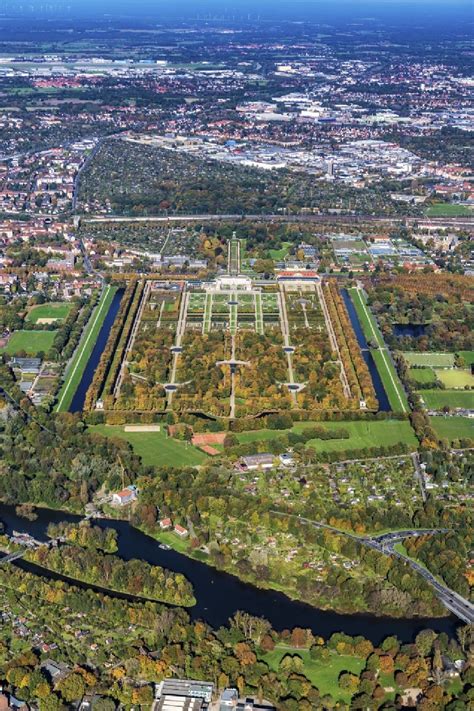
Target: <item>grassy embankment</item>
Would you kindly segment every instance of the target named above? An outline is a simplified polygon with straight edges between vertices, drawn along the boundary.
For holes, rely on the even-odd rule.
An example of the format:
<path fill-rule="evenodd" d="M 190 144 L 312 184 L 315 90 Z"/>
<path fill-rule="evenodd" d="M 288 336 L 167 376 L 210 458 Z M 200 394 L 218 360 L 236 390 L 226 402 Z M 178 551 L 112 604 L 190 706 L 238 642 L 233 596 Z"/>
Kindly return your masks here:
<path fill-rule="evenodd" d="M 56 412 L 63 412 L 68 410 L 81 379 L 85 368 L 95 345 L 100 331 L 118 287 L 113 287 L 108 285 L 105 289 L 84 330 L 82 337 L 67 369 L 63 385 L 58 396 L 58 403 L 56 407 Z"/>
<path fill-rule="evenodd" d="M 367 306 L 361 290 L 356 287 L 349 289 L 349 293 L 353 302 L 364 333 L 368 342 L 377 344 L 378 348 L 371 348 L 371 352 L 388 398 L 391 407 L 394 412 L 408 412 L 409 408 L 405 392 L 400 381 L 390 357 L 388 349 L 379 330 L 374 317 Z"/>

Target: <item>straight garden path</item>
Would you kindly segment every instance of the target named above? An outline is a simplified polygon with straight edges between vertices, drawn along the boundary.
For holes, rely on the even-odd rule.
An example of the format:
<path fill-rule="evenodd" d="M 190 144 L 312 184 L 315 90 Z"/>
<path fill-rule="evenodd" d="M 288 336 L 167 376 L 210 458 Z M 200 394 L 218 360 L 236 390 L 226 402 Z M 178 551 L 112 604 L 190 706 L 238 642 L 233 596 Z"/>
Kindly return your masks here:
<path fill-rule="evenodd" d="M 349 383 L 342 359 L 338 343 L 336 337 L 334 329 L 326 302 L 321 282 L 316 283 L 316 289 L 323 314 L 332 349 L 337 355 L 337 362 L 340 367 L 340 377 L 343 388 L 344 394 L 347 399 L 351 399 L 351 391 Z"/>

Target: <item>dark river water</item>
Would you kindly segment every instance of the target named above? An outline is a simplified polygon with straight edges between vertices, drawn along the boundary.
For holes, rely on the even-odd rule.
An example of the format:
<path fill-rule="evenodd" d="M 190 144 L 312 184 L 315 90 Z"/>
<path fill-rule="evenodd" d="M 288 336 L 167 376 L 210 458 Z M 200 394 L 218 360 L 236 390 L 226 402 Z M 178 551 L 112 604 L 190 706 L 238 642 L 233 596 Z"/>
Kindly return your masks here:
<path fill-rule="evenodd" d="M 85 398 L 101 356 L 106 344 L 113 324 L 120 306 L 123 290 L 118 290 L 115 294 L 111 303 L 109 309 L 99 333 L 94 347 L 88 362 L 73 398 L 69 410 L 71 412 L 79 412 L 83 409 Z"/>
<path fill-rule="evenodd" d="M 387 412 L 391 410 L 390 404 L 374 360 L 370 351 L 354 305 L 346 289 L 342 289 L 342 294 L 351 322 L 353 328 L 364 359 L 368 367 L 373 384 L 377 399 L 379 403 L 379 410 Z"/>
<path fill-rule="evenodd" d="M 226 623 L 236 611 L 241 610 L 267 618 L 276 630 L 295 627 L 311 628 L 315 634 L 327 637 L 339 630 L 351 635 L 362 635 L 377 644 L 387 635 L 395 635 L 404 642 L 410 642 L 421 629 L 428 628 L 453 635 L 458 622 L 455 617 L 416 619 L 397 619 L 359 614 L 341 614 L 317 609 L 303 603 L 291 600 L 282 593 L 257 588 L 241 581 L 233 575 L 218 571 L 202 562 L 191 559 L 173 550 L 162 550 L 156 541 L 125 522 L 100 519 L 93 524 L 114 528 L 118 533 L 118 554 L 124 559 L 139 558 L 185 575 L 193 585 L 197 604 L 189 610 L 193 619 L 203 619 L 215 628 Z M 35 522 L 18 517 L 13 506 L 0 505 L 0 519 L 6 526 L 7 534 L 15 530 L 29 533 L 39 540 L 47 540 L 46 531 L 49 522 L 78 521 L 80 517 L 52 510 L 38 509 L 38 517 Z M 14 563 L 23 569 L 40 572 L 35 566 L 20 560 Z M 79 587 L 94 587 L 75 583 Z M 116 597 L 128 597 L 117 593 Z"/>

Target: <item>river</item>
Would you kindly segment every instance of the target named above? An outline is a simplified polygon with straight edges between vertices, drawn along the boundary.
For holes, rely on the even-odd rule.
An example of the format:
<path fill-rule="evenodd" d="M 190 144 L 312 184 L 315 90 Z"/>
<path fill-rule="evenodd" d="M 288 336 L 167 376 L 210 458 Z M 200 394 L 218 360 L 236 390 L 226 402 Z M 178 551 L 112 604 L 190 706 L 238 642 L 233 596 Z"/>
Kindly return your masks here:
<path fill-rule="evenodd" d="M 113 298 L 106 316 L 100 330 L 95 344 L 73 398 L 69 410 L 71 412 L 78 412 L 82 411 L 87 391 L 91 383 L 96 369 L 103 351 L 106 345 L 111 329 L 117 315 L 120 305 L 123 293 L 123 289 L 118 289 Z"/>
<path fill-rule="evenodd" d="M 216 570 L 202 562 L 190 558 L 173 550 L 162 550 L 154 539 L 141 532 L 126 522 L 101 519 L 93 522 L 98 526 L 114 528 L 118 533 L 118 555 L 125 560 L 138 558 L 183 574 L 189 579 L 193 586 L 197 604 L 189 611 L 193 619 L 203 619 L 215 628 L 226 623 L 236 611 L 241 610 L 268 619 L 276 630 L 295 627 L 311 628 L 313 632 L 326 638 L 336 631 L 343 631 L 351 635 L 362 635 L 377 644 L 387 635 L 395 635 L 404 642 L 412 641 L 414 637 L 421 629 L 430 628 L 436 631 L 454 635 L 458 620 L 454 617 L 418 619 L 397 619 L 366 614 L 342 614 L 318 609 L 297 601 L 293 601 L 282 593 L 258 588 L 243 582 L 233 575 Z M 38 509 L 38 518 L 34 522 L 17 516 L 13 506 L 0 505 L 0 519 L 6 526 L 7 534 L 14 530 L 29 533 L 39 540 L 47 540 L 46 532 L 49 522 L 71 521 L 76 522 L 80 520 L 79 516 L 46 509 Z M 24 569 L 38 572 L 29 563 L 19 560 L 14 563 Z M 73 583 L 80 587 L 94 587 L 86 584 Z"/>

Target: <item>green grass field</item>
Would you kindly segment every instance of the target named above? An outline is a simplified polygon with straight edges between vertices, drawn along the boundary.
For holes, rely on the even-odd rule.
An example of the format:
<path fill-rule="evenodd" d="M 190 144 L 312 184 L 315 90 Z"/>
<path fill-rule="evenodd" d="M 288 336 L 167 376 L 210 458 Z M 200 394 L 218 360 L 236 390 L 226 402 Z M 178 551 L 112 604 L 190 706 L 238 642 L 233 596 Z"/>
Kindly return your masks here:
<path fill-rule="evenodd" d="M 409 375 L 410 379 L 418 383 L 426 384 L 431 383 L 435 383 L 436 379 L 436 373 L 430 368 L 409 368 Z"/>
<path fill-rule="evenodd" d="M 422 391 L 417 391 L 428 409 L 441 409 L 446 406 L 453 408 L 465 408 L 474 409 L 474 391 L 454 390 L 424 390 Z"/>
<path fill-rule="evenodd" d="M 437 371 L 437 378 L 444 384 L 446 388 L 454 388 L 452 389 L 468 387 L 474 387 L 474 377 L 471 373 L 470 369 L 458 369 L 444 370 L 445 369 Z"/>
<path fill-rule="evenodd" d="M 402 355 L 409 365 L 414 366 L 437 367 L 441 368 L 446 367 L 452 367 L 454 364 L 455 356 L 451 353 L 430 353 L 404 352 Z"/>
<path fill-rule="evenodd" d="M 300 432 L 310 426 L 321 426 L 331 430 L 338 429 L 345 429 L 349 431 L 350 439 L 330 440 L 324 440 L 316 439 L 308 441 L 308 445 L 320 452 L 337 452 L 352 449 L 361 449 L 381 445 L 390 446 L 401 442 L 408 444 L 415 449 L 417 445 L 417 440 L 408 421 L 388 420 L 379 421 L 327 422 L 308 422 L 296 423 L 293 428 L 293 432 Z M 289 430 L 276 430 L 264 429 L 236 434 L 240 442 L 246 442 L 259 441 L 276 438 L 280 434 Z"/>
<path fill-rule="evenodd" d="M 275 249 L 270 249 L 269 252 L 270 258 L 274 260 L 283 260 L 288 253 L 292 243 L 290 242 L 283 242 L 281 248 L 277 250 Z"/>
<path fill-rule="evenodd" d="M 125 432 L 123 426 L 96 425 L 89 427 L 89 431 L 98 433 L 110 437 L 118 437 L 127 441 L 131 444 L 135 453 L 140 456 L 145 466 L 172 466 L 177 467 L 196 466 L 202 463 L 207 459 L 207 455 L 189 444 L 167 437 L 165 432 Z"/>
<path fill-rule="evenodd" d="M 56 407 L 56 412 L 63 412 L 68 410 L 81 379 L 85 368 L 95 345 L 96 341 L 117 289 L 116 287 L 107 286 L 101 297 L 100 301 L 94 310 L 84 330 L 82 337 L 66 372 L 64 382 L 58 396 L 58 403 Z"/>
<path fill-rule="evenodd" d="M 426 215 L 430 217 L 457 217 L 472 216 L 474 213 L 469 207 L 462 205 L 458 205 L 447 203 L 437 203 L 427 208 Z"/>
<path fill-rule="evenodd" d="M 23 351 L 30 356 L 35 356 L 41 352 L 47 353 L 52 346 L 56 335 L 56 331 L 38 331 L 20 330 L 14 332 L 10 338 L 5 348 L 0 349 L 0 351 L 13 356 Z"/>
<path fill-rule="evenodd" d="M 365 663 L 361 658 L 347 655 L 332 654 L 327 663 L 312 660 L 308 650 L 292 648 L 292 647 L 277 646 L 274 650 L 261 655 L 261 659 L 267 663 L 272 670 L 278 671 L 280 661 L 286 654 L 297 655 L 303 660 L 303 673 L 319 690 L 322 696 L 329 694 L 335 699 L 350 701 L 350 694 L 338 687 L 338 677 L 342 671 L 349 671 L 359 675 Z"/>
<path fill-rule="evenodd" d="M 355 307 L 358 317 L 367 340 L 378 343 L 378 349 L 371 349 L 372 355 L 386 392 L 391 407 L 394 412 L 409 412 L 409 407 L 405 392 L 400 381 L 390 357 L 389 353 L 374 317 L 370 310 L 367 306 L 361 291 L 355 287 L 348 290 Z"/>
<path fill-rule="evenodd" d="M 49 319 L 64 320 L 68 316 L 73 304 L 62 302 L 51 302 L 34 306 L 28 313 L 26 320 L 35 323 L 37 323 L 39 319 Z"/>
<path fill-rule="evenodd" d="M 474 364 L 474 351 L 459 351 L 458 354 L 460 356 L 464 359 L 465 363 L 470 366 L 470 365 Z"/>
<path fill-rule="evenodd" d="M 456 416 L 452 417 L 438 416 L 432 416 L 430 419 L 431 424 L 436 432 L 440 437 L 448 439 L 451 442 L 455 440 L 466 438 L 474 439 L 474 419 Z"/>

